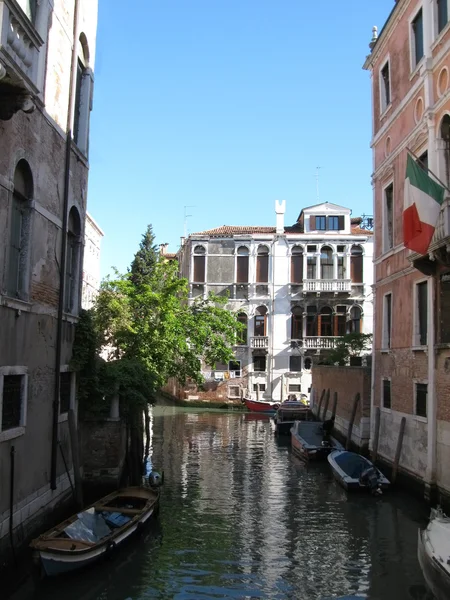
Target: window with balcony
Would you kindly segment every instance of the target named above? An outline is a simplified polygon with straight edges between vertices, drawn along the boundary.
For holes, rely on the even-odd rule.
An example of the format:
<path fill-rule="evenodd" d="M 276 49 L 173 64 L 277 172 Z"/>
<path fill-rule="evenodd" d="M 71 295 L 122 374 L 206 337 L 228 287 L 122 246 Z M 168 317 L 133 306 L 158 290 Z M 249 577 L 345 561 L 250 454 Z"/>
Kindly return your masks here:
<path fill-rule="evenodd" d="M 194 247 L 193 270 L 193 283 L 205 283 L 206 252 L 206 250 L 202 245 L 198 245 Z"/>
<path fill-rule="evenodd" d="M 357 334 L 361 333 L 361 325 L 362 315 L 361 308 L 357 306 L 353 306 L 350 310 L 349 332 L 352 333 L 357 333 Z"/>
<path fill-rule="evenodd" d="M 256 268 L 256 283 L 267 283 L 268 281 L 269 254 L 268 246 L 262 245 L 258 247 L 257 255 Z"/>
<path fill-rule="evenodd" d="M 291 339 L 301 339 L 303 336 L 303 316 L 301 307 L 295 307 L 292 309 L 291 324 Z"/>
<path fill-rule="evenodd" d="M 237 336 L 237 345 L 241 345 L 245 346 L 248 345 L 248 318 L 246 313 L 240 312 L 237 317 L 237 321 L 241 324 L 241 328 L 238 332 L 236 338 Z"/>
<path fill-rule="evenodd" d="M 331 248 L 327 246 L 323 246 L 321 250 L 320 260 L 321 270 L 321 279 L 333 279 L 333 252 Z"/>
<path fill-rule="evenodd" d="M 383 222 L 383 247 L 384 253 L 393 248 L 393 185 L 391 182 L 384 190 L 384 199 Z"/>
<path fill-rule="evenodd" d="M 421 8 L 412 21 L 411 26 L 411 45 L 412 65 L 412 69 L 414 69 L 420 61 L 424 55 L 423 30 L 423 12 Z"/>
<path fill-rule="evenodd" d="M 423 383 L 415 382 L 415 414 L 420 417 L 427 418 L 427 409 L 428 391 L 428 387 L 427 383 Z"/>
<path fill-rule="evenodd" d="M 258 307 L 255 314 L 254 321 L 254 336 L 260 337 L 261 335 L 262 337 L 266 336 L 267 312 L 266 307 Z"/>
<path fill-rule="evenodd" d="M 237 249 L 236 270 L 236 283 L 248 283 L 249 277 L 249 250 L 246 246 L 242 246 Z"/>
<path fill-rule="evenodd" d="M 306 337 L 316 337 L 318 334 L 318 327 L 317 310 L 316 306 L 307 306 L 306 323 Z"/>
<path fill-rule="evenodd" d="M 307 279 L 310 280 L 315 280 L 316 278 L 317 266 L 317 260 L 315 256 L 307 256 Z"/>
<path fill-rule="evenodd" d="M 353 283 L 363 283 L 363 251 L 362 247 L 358 245 L 354 245 L 351 249 L 351 256 L 350 260 L 351 272 L 351 279 Z"/>
<path fill-rule="evenodd" d="M 253 368 L 254 372 L 265 372 L 266 370 L 266 365 L 267 359 L 266 355 L 255 355 L 257 356 L 253 356 Z"/>
<path fill-rule="evenodd" d="M 392 325 L 392 295 L 393 294 L 389 293 L 384 296 L 383 301 L 383 312 L 382 349 L 391 349 Z"/>
<path fill-rule="evenodd" d="M 415 313 L 414 317 L 415 325 L 415 336 L 414 345 L 419 346 L 424 346 L 427 344 L 428 336 L 428 285 L 427 281 L 423 281 L 416 284 L 416 292 Z"/>
<path fill-rule="evenodd" d="M 301 284 L 303 281 L 303 248 L 300 246 L 296 246 L 292 249 L 291 262 L 291 283 L 296 284 Z"/>
<path fill-rule="evenodd" d="M 328 307 L 323 307 L 320 311 L 319 317 L 318 332 L 318 336 L 325 337 L 329 337 L 333 336 L 332 308 Z"/>
<path fill-rule="evenodd" d="M 78 309 L 78 293 L 81 276 L 80 265 L 81 237 L 81 220 L 77 209 L 72 207 L 69 214 L 68 225 L 65 281 L 64 300 L 64 311 L 70 313 L 76 313 Z"/>
<path fill-rule="evenodd" d="M 439 34 L 442 31 L 446 25 L 448 21 L 448 0 L 436 0 L 437 24 L 437 30 Z"/>
<path fill-rule="evenodd" d="M 338 279 L 342 279 L 341 280 L 345 278 L 345 273 L 344 256 L 342 255 L 337 255 L 337 275 Z"/>
<path fill-rule="evenodd" d="M 347 307 L 344 305 L 338 305 L 336 308 L 335 317 L 335 321 L 334 332 L 335 336 L 342 336 L 346 334 L 347 324 Z"/>
<path fill-rule="evenodd" d="M 380 70 L 380 81 L 381 103 L 381 113 L 385 113 L 384 112 L 391 102 L 391 96 L 390 73 L 390 64 L 388 60 Z"/>
<path fill-rule="evenodd" d="M 14 175 L 14 187 L 12 196 L 10 226 L 9 255 L 6 286 L 8 295 L 25 300 L 28 298 L 31 231 L 31 210 L 30 205 L 33 195 L 33 180 L 29 164 L 24 160 L 19 160 Z"/>

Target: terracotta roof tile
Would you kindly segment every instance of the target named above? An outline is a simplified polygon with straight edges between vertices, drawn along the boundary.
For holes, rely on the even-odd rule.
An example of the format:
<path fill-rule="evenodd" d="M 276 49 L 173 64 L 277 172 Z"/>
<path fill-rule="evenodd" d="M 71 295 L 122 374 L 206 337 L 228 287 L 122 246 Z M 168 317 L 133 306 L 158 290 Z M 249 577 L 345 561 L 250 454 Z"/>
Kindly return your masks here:
<path fill-rule="evenodd" d="M 275 227 L 256 226 L 234 226 L 224 225 L 213 229 L 195 233 L 191 234 L 191 236 L 196 235 L 207 235 L 213 237 L 217 236 L 220 237 L 224 237 L 236 235 L 254 234 L 263 233 L 268 234 L 275 233 L 276 229 Z"/>
<path fill-rule="evenodd" d="M 369 236 L 373 235 L 374 232 L 370 230 L 363 229 L 358 226 L 354 226 L 352 225 L 351 229 L 351 233 L 357 235 L 369 235 Z"/>

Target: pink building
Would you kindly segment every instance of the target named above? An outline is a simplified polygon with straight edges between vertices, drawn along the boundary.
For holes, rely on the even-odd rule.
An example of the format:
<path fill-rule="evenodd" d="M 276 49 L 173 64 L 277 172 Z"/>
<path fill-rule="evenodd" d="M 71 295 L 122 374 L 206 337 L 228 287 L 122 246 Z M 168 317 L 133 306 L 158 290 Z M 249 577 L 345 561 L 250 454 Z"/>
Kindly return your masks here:
<path fill-rule="evenodd" d="M 403 244 L 402 215 L 407 148 L 448 187 L 450 179 L 450 3 L 446 0 L 397 0 L 379 36 L 374 27 L 370 53 L 363 67 L 371 72 L 373 112 L 373 172 L 375 236 L 374 265 L 375 314 L 372 401 L 373 414 L 380 408 L 379 454 L 386 462 L 393 463 L 402 417 L 407 420 L 399 464 L 400 471 L 411 476 L 424 487 L 427 496 L 434 491 L 450 496 L 450 216 L 448 199 L 444 203 L 428 255 L 422 256 L 405 249 Z M 374 419 L 372 419 L 372 443 L 374 432 Z"/>

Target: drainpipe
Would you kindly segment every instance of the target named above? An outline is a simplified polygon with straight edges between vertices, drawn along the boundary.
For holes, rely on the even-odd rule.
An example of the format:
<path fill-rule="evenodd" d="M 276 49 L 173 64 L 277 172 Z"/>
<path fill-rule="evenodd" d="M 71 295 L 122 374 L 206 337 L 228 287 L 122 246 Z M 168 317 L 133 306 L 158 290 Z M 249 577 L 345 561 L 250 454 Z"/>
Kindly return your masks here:
<path fill-rule="evenodd" d="M 57 330 L 55 360 L 55 372 L 52 429 L 51 466 L 51 489 L 56 490 L 58 434 L 59 398 L 60 388 L 60 371 L 62 348 L 62 333 L 65 287 L 66 265 L 67 224 L 68 218 L 70 175 L 70 165 L 72 142 L 72 133 L 71 129 L 74 110 L 74 94 L 77 58 L 79 0 L 75 0 L 74 7 L 73 34 L 73 43 L 70 73 L 69 94 L 67 115 L 65 167 L 62 230 L 59 296 L 57 319 Z"/>
<path fill-rule="evenodd" d="M 274 342 L 275 320 L 275 262 L 276 242 L 276 238 L 272 245 L 272 304 L 271 335 L 271 400 L 273 400 L 274 388 Z"/>
<path fill-rule="evenodd" d="M 436 480 L 436 453 L 437 431 L 437 400 L 435 386 L 435 323 L 434 312 L 435 280 L 434 276 L 429 276 L 427 289 L 428 293 L 428 317 L 427 321 L 428 339 L 428 396 L 427 419 L 427 435 L 428 439 L 427 450 L 427 465 L 425 486 L 425 495 L 429 500 L 432 493 L 432 489 Z"/>

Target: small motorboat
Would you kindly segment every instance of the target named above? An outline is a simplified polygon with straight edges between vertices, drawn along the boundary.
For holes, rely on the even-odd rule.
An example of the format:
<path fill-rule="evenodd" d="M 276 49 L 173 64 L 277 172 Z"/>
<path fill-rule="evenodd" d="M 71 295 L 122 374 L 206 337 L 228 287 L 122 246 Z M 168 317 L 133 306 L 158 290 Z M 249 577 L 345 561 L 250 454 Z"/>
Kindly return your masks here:
<path fill-rule="evenodd" d="M 331 452 L 327 458 L 336 479 L 346 490 L 367 490 L 374 494 L 381 494 L 383 490 L 387 489 L 391 485 L 389 481 L 378 468 L 374 466 L 372 462 L 366 458 L 356 453 L 343 450 Z"/>
<path fill-rule="evenodd" d="M 297 421 L 301 421 L 312 420 L 313 416 L 308 406 L 301 401 L 293 401 L 287 400 L 280 404 L 273 418 L 275 425 L 275 433 L 280 434 L 289 434 L 296 420 Z"/>
<path fill-rule="evenodd" d="M 248 410 L 253 411 L 251 412 L 271 413 L 275 412 L 280 406 L 280 402 L 272 401 L 252 400 L 245 397 L 243 400 Z"/>
<path fill-rule="evenodd" d="M 450 597 L 450 518 L 446 517 L 441 509 L 432 509 L 429 523 L 426 529 L 418 532 L 418 558 L 423 574 L 425 580 L 436 600 L 448 600 Z"/>
<path fill-rule="evenodd" d="M 320 460 L 325 458 L 334 450 L 338 449 L 343 450 L 343 446 L 334 438 L 328 435 L 324 431 L 321 423 L 308 421 L 302 421 L 296 420 L 291 429 L 291 445 L 293 453 L 300 458 L 304 460 Z"/>
<path fill-rule="evenodd" d="M 103 498 L 81 512 L 74 515 L 62 523 L 33 540 L 30 545 L 34 552 L 34 557 L 41 565 L 46 575 L 53 576 L 82 568 L 99 560 L 107 555 L 144 525 L 149 518 L 158 511 L 160 491 L 155 489 L 137 486 L 118 490 Z"/>

